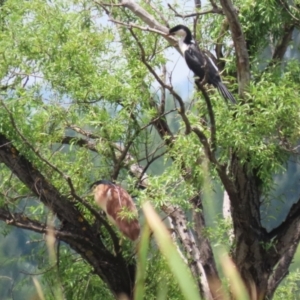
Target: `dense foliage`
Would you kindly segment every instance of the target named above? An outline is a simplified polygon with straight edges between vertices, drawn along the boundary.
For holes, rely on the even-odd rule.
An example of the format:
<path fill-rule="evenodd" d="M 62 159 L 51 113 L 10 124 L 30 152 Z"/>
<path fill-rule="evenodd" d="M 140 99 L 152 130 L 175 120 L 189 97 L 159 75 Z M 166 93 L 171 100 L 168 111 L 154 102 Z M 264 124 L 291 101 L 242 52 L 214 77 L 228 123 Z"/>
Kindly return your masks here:
<path fill-rule="evenodd" d="M 25 238 L 33 243 L 7 246 L 15 254 L 15 248 L 23 248 L 22 268 L 26 269 L 23 287 L 18 284 L 6 290 L 8 298 L 30 282 L 29 293 L 35 293 L 30 276 L 36 273 L 46 299 L 57 299 L 64 295 L 66 299 L 111 299 L 118 293 L 97 264 L 93 265 L 89 250 L 80 250 L 78 245 L 63 235 L 65 227 L 83 238 L 99 237 L 99 247 L 124 262 L 129 271 L 135 266 L 135 246 L 116 232 L 117 238 L 121 240 L 122 253 L 116 255 L 114 241 L 102 224 L 92 197 L 86 195 L 89 185 L 102 177 L 120 183 L 133 195 L 138 208 L 148 199 L 164 219 L 170 217 L 175 242 L 195 278 L 202 296 L 207 296 L 198 263 L 202 263 L 206 272 L 208 261 L 212 273 L 206 273 L 208 279 L 217 270 L 222 273 L 218 256 L 203 249 L 223 247 L 230 253 L 248 288 L 254 282 L 257 295 L 265 299 L 272 297 L 279 283 L 285 277 L 300 240 L 298 215 L 299 188 L 288 185 L 288 173 L 295 178 L 300 175 L 297 165 L 300 118 L 299 78 L 300 66 L 298 56 L 291 57 L 292 50 L 298 52 L 298 31 L 300 12 L 297 5 L 279 1 L 234 1 L 238 23 L 228 18 L 226 4 L 232 1 L 212 1 L 200 10 L 194 7 L 194 0 L 168 6 L 162 1 L 95 1 L 83 0 L 29 1 L 8 0 L 0 2 L 0 150 L 0 217 L 5 231 L 12 225 L 38 232 Z M 175 40 L 167 36 L 167 27 L 182 23 L 192 27 L 201 47 L 212 52 L 226 85 L 237 97 L 239 105 L 228 105 L 212 87 L 193 86 L 193 78 L 175 48 Z M 182 293 L 167 262 L 152 241 L 148 253 L 144 291 L 148 299 L 183 299 Z M 232 24 L 241 25 L 248 55 L 250 80 L 246 89 L 241 89 L 241 71 Z M 259 286 L 260 277 L 249 279 L 248 264 L 261 264 L 265 257 L 273 257 L 266 267 L 265 286 Z M 276 299 L 285 299 L 296 293 L 300 275 L 298 270 L 279 290 Z M 47 195 L 52 188 L 74 210 L 60 213 L 59 204 L 52 205 Z M 246 232 L 251 240 L 253 227 L 253 252 L 262 256 L 240 259 Z M 222 192 L 227 191 L 232 207 L 231 221 L 221 216 Z M 41 235 L 50 225 L 61 232 L 53 246 Z M 17 162 L 25 160 L 33 166 L 26 175 L 8 163 L 8 157 Z M 183 19 L 177 15 L 210 10 L 211 6 L 219 8 L 223 13 L 207 13 Z M 284 202 L 281 219 L 273 221 L 278 198 Z M 234 208 L 247 201 L 251 207 L 239 212 Z M 281 266 L 281 250 L 289 255 L 287 264 Z M 184 212 L 184 223 L 180 223 L 173 209 Z M 78 223 L 63 218 L 70 213 Z M 6 259 L 6 252 L 1 250 L 1 265 Z M 6 269 L 1 275 L 15 277 Z M 277 277 L 277 264 L 283 273 Z M 31 185 L 25 180 L 26 176 L 34 181 Z M 283 222 L 288 214 L 291 223 Z M 287 240 L 286 249 L 279 245 Z M 78 225 L 82 232 L 71 229 Z M 140 10 L 133 10 L 131 5 L 136 5 Z M 34 169 L 40 174 L 33 178 Z M 204 211 L 207 223 L 212 226 L 205 226 Z M 91 230 L 85 237 L 86 227 Z"/>

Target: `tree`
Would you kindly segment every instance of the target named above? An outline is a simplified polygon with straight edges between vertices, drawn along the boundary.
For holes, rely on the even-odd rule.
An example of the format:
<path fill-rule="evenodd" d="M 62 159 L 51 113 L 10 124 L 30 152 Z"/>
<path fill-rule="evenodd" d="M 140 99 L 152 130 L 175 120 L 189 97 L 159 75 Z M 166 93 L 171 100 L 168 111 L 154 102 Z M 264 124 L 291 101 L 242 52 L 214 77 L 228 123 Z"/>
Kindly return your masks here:
<path fill-rule="evenodd" d="M 300 240 L 300 199 L 289 208 L 285 220 L 267 231 L 262 215 L 265 203 L 272 205 L 274 174 L 287 171 L 286 166 L 290 158 L 297 159 L 299 134 L 299 61 L 287 56 L 299 23 L 300 12 L 296 3 L 281 1 L 266 1 L 259 3 L 248 1 L 236 1 L 234 7 L 231 0 L 210 1 L 205 8 L 201 6 L 201 1 L 195 1 L 195 6 L 166 5 L 160 1 L 136 2 L 132 0 L 108 1 L 24 1 L 8 0 L 1 3 L 0 75 L 1 80 L 0 154 L 1 198 L 0 219 L 10 225 L 47 235 L 48 247 L 52 250 L 51 237 L 56 240 L 56 259 L 52 257 L 60 276 L 74 271 L 73 261 L 68 255 L 80 256 L 85 269 L 78 268 L 81 278 L 72 282 L 72 289 L 65 281 L 63 293 L 73 293 L 83 281 L 87 287 L 91 269 L 103 281 L 114 296 L 132 298 L 136 275 L 134 248 L 128 241 L 119 246 L 120 236 L 98 211 L 91 198 L 82 196 L 90 183 L 101 178 L 126 183 L 128 191 L 137 196 L 140 205 L 146 199 L 169 218 L 178 244 L 198 285 L 200 295 L 207 299 L 223 297 L 219 289 L 222 279 L 217 268 L 210 237 L 206 233 L 204 191 L 212 188 L 214 182 L 220 183 L 229 200 L 232 224 L 230 253 L 252 299 L 270 299 L 287 272 Z M 167 35 L 168 27 L 183 22 L 191 27 L 201 47 L 209 51 L 229 89 L 238 96 L 239 104 L 235 106 L 227 105 L 216 92 L 202 82 L 195 80 L 195 92 L 185 99 L 173 83 L 172 71 L 168 64 L 169 47 L 177 47 L 175 39 Z M 149 295 L 161 272 L 171 281 L 172 275 L 166 271 L 165 262 L 153 247 L 151 269 L 158 277 L 147 282 Z M 108 295 L 104 286 L 91 292 Z M 182 71 L 182 77 L 189 73 L 187 68 Z M 179 289 L 171 284 L 173 293 Z"/>

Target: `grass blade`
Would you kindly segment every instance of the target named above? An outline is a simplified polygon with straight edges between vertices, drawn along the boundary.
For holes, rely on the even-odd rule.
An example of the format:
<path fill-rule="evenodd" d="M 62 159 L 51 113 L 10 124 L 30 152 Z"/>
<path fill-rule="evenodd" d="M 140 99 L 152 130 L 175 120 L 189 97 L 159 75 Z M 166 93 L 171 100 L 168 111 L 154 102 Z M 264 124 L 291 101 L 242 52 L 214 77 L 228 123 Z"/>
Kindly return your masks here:
<path fill-rule="evenodd" d="M 201 300 L 199 293 L 196 282 L 194 280 L 190 271 L 185 263 L 180 256 L 173 242 L 167 229 L 149 202 L 146 202 L 143 206 L 143 210 L 148 224 L 153 233 L 156 240 L 159 248 L 161 252 L 164 256 L 168 264 L 170 269 L 178 283 L 183 295 L 184 295 L 185 299 Z"/>

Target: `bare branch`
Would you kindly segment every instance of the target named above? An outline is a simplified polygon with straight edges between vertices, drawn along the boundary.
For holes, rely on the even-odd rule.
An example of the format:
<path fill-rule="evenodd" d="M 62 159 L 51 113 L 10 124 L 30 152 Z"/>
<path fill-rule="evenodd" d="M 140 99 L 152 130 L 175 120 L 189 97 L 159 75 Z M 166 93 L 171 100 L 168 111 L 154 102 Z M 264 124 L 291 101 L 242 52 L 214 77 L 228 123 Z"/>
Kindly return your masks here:
<path fill-rule="evenodd" d="M 186 18 L 195 17 L 207 14 L 223 14 L 223 13 L 222 9 L 216 6 L 215 5 L 212 9 L 200 12 L 197 12 L 189 14 L 181 14 L 176 11 L 169 3 L 168 6 L 174 13 L 175 15 L 175 17 L 179 17 L 184 19 Z"/>
<path fill-rule="evenodd" d="M 237 66 L 239 86 L 239 94 L 242 98 L 244 94 L 250 81 L 250 68 L 249 57 L 245 40 L 241 25 L 238 19 L 237 13 L 233 5 L 231 0 L 220 0 L 221 5 L 223 9 L 223 11 L 227 18 L 231 32 L 232 37 L 236 53 L 237 61 Z"/>
<path fill-rule="evenodd" d="M 125 7 L 132 11 L 133 13 L 147 24 L 149 25 L 151 29 L 157 29 L 157 30 L 166 34 L 168 34 L 168 28 L 162 25 L 150 14 L 144 9 L 135 2 L 136 1 L 130 0 L 119 0 L 120 3 Z"/>
<path fill-rule="evenodd" d="M 94 152 L 98 152 L 96 148 L 94 143 L 89 141 L 82 138 L 77 138 L 66 136 L 59 142 L 68 144 L 73 143 L 79 146 L 84 147 Z M 135 161 L 133 157 L 127 152 L 123 160 L 124 161 L 124 165 L 131 171 L 134 176 L 138 178 L 143 171 L 143 168 L 140 166 L 132 164 L 133 161 Z M 81 128 L 72 126 L 72 127 L 77 129 L 75 130 L 86 136 L 90 136 L 93 134 L 89 132 L 82 129 Z M 116 144 L 114 144 L 115 150 L 119 152 L 123 152 L 124 151 L 124 147 Z M 144 179 L 144 176 L 141 176 L 140 181 L 141 179 L 141 183 Z M 85 200 L 81 198 L 80 197 L 79 201 Z M 99 137 L 94 135 L 94 138 L 99 138 Z M 99 216 L 98 212 L 97 215 Z"/>
<path fill-rule="evenodd" d="M 168 20 L 165 17 L 163 13 L 161 13 L 161 11 L 150 1 L 152 0 L 148 0 L 147 2 L 150 6 L 160 18 L 167 27 L 170 27 L 169 24 Z"/>
<path fill-rule="evenodd" d="M 176 99 L 180 106 L 180 110 L 178 110 L 178 112 L 181 116 L 183 121 L 184 122 L 186 127 L 186 132 L 184 133 L 189 134 L 191 131 L 191 126 L 189 121 L 185 113 L 185 105 L 183 100 L 179 95 L 179 94 L 174 91 L 173 87 L 166 84 L 164 82 L 157 74 L 149 63 L 147 62 L 144 48 L 140 42 L 132 29 L 130 28 L 129 30 L 136 41 L 141 51 L 141 59 L 144 64 L 157 81 L 161 86 L 162 87 L 168 90 L 172 96 Z"/>
<path fill-rule="evenodd" d="M 231 206 L 229 197 L 227 191 L 225 190 L 223 194 L 223 205 L 222 209 L 223 213 L 223 217 L 225 221 L 230 222 L 231 226 L 233 224 L 231 212 Z M 234 241 L 234 234 L 233 229 L 229 229 L 227 232 L 228 238 L 229 236 L 230 243 L 233 243 Z"/>
<path fill-rule="evenodd" d="M 33 220 L 29 218 L 25 215 L 18 213 L 13 214 L 9 212 L 9 211 L 2 208 L 0 208 L 0 220 L 4 221 L 9 225 L 13 225 L 20 228 L 27 229 L 40 233 L 46 233 L 47 231 L 47 225 L 45 224 L 40 223 L 39 221 Z"/>
<path fill-rule="evenodd" d="M 60 143 L 65 144 L 71 145 L 73 144 L 80 147 L 84 147 L 94 152 L 98 152 L 95 146 L 95 143 L 87 140 L 83 138 L 74 137 L 70 136 L 64 136 L 60 142 Z"/>
<path fill-rule="evenodd" d="M 110 21 L 116 24 L 118 24 L 124 26 L 128 28 L 135 28 L 139 29 L 143 31 L 151 32 L 159 34 L 167 38 L 168 37 L 168 33 L 163 32 L 149 27 L 145 27 L 138 25 L 134 23 L 127 23 L 117 20 L 110 18 Z"/>
<path fill-rule="evenodd" d="M 97 135 L 96 135 L 91 132 L 84 130 L 76 125 L 72 124 L 68 124 L 68 127 L 72 129 L 78 133 L 79 133 L 89 138 L 95 139 L 99 139 L 100 137 Z"/>
<path fill-rule="evenodd" d="M 164 205 L 162 208 L 165 213 L 170 217 L 175 229 L 177 232 L 186 253 L 190 261 L 189 265 L 194 276 L 200 278 L 200 284 L 199 288 L 201 292 L 205 299 L 213 299 L 210 291 L 208 282 L 203 265 L 202 266 L 200 250 L 197 246 L 195 242 L 194 237 L 190 230 L 187 226 L 187 220 L 185 215 L 183 211 L 179 208 L 175 207 L 171 205 Z"/>
<path fill-rule="evenodd" d="M 210 0 L 210 2 L 212 6 L 212 7 L 216 8 L 217 6 L 217 5 L 214 0 Z"/>
<path fill-rule="evenodd" d="M 137 134 L 133 136 L 123 148 L 120 155 L 115 163 L 114 168 L 114 170 L 112 174 L 112 179 L 115 180 L 117 179 L 123 160 L 124 161 L 135 138 L 138 134 L 137 132 Z"/>

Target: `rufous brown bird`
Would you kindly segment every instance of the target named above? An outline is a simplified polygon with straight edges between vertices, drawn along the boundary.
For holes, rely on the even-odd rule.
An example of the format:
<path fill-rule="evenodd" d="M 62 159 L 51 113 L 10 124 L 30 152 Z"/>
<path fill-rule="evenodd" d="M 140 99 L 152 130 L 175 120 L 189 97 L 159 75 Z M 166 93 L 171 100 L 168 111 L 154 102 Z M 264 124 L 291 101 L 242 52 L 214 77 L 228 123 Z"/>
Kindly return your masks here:
<path fill-rule="evenodd" d="M 139 236 L 140 232 L 140 227 L 138 219 L 138 213 L 135 205 L 131 197 L 125 189 L 120 186 L 113 183 L 107 180 L 101 180 L 94 182 L 91 186 L 94 196 L 95 201 L 106 214 L 111 223 L 118 227 L 122 234 L 127 237 L 133 241 L 137 240 Z"/>

